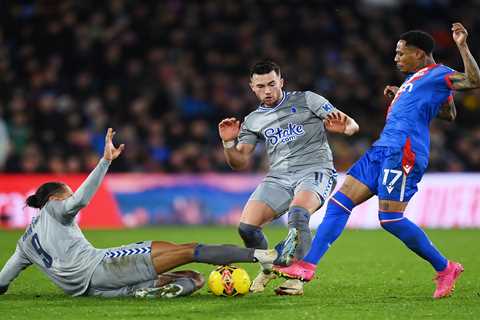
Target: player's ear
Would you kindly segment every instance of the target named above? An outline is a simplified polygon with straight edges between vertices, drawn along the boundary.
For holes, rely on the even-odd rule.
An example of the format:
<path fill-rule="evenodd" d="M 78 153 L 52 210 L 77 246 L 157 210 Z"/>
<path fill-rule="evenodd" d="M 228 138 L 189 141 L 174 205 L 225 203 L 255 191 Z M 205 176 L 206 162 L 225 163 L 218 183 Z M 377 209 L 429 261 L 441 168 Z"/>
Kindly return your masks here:
<path fill-rule="evenodd" d="M 254 85 L 251 80 L 249 83 L 249 85 L 252 91 L 256 91 L 254 89 Z"/>
<path fill-rule="evenodd" d="M 283 88 L 284 84 L 284 79 L 282 78 L 281 77 L 279 81 L 280 87 L 281 88 Z"/>
<path fill-rule="evenodd" d="M 416 49 L 415 51 L 415 55 L 416 59 L 424 59 L 426 55 L 426 54 L 423 50 L 419 49 Z"/>

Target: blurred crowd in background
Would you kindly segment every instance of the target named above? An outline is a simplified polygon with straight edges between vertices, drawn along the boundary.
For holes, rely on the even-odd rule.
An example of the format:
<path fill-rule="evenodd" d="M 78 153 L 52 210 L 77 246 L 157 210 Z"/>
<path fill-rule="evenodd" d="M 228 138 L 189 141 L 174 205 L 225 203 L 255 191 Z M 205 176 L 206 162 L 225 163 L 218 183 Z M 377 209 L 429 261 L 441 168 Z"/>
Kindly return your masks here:
<path fill-rule="evenodd" d="M 480 4 L 467 1 L 398 1 L 394 0 L 332 1 L 283 1 L 227 0 L 183 1 L 179 0 L 143 1 L 112 0 L 108 1 L 80 0 L 46 1 L 10 1 L 0 7 L 0 169 L 5 172 L 46 172 L 63 173 L 86 172 L 93 168 L 102 154 L 105 129 L 111 126 L 117 130 L 116 141 L 127 144 L 125 152 L 111 167 L 115 172 L 231 172 L 225 162 L 216 124 L 224 117 L 243 118 L 259 105 L 249 87 L 249 68 L 259 59 L 268 58 L 280 63 L 287 90 L 311 90 L 324 96 L 340 109 L 354 117 L 360 125 L 361 132 L 353 137 L 329 135 L 337 170 L 344 171 L 361 155 L 378 136 L 383 126 L 388 102 L 382 93 L 385 84 L 400 85 L 404 76 L 397 71 L 393 60 L 396 43 L 400 34 L 411 29 L 422 29 L 431 33 L 438 43 L 434 54 L 437 61 L 463 72 L 462 60 L 451 38 L 451 22 L 461 21 L 469 32 L 468 44 L 476 59 L 480 61 Z M 458 117 L 455 124 L 435 120 L 432 126 L 430 171 L 480 171 L 480 89 L 455 95 Z M 265 153 L 260 145 L 249 171 L 260 172 L 266 169 Z"/>

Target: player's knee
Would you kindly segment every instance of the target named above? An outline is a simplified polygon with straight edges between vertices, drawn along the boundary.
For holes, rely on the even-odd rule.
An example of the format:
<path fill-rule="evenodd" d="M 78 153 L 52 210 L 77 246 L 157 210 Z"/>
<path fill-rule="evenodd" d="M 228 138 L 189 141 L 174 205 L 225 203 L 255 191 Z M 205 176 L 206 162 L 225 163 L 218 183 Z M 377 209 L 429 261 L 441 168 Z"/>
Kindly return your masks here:
<path fill-rule="evenodd" d="M 251 248 L 267 249 L 268 247 L 267 241 L 262 231 L 261 227 L 248 224 L 244 223 L 240 223 L 238 228 L 238 232 L 244 243 L 246 247 Z"/>

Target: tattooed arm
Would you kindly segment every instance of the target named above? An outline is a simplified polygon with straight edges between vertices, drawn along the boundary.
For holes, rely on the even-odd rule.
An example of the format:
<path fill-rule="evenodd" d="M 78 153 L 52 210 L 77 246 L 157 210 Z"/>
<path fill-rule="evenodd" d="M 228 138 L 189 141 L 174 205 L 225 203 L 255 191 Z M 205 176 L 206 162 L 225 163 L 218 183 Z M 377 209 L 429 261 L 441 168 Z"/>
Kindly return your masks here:
<path fill-rule="evenodd" d="M 461 55 L 464 65 L 465 69 L 465 73 L 455 72 L 448 76 L 451 83 L 451 88 L 455 90 L 465 90 L 472 89 L 480 87 L 480 70 L 477 63 L 472 55 L 466 42 L 466 39 L 468 35 L 467 31 L 461 23 L 454 23 L 452 27 L 453 35 L 453 39 L 456 43 Z"/>

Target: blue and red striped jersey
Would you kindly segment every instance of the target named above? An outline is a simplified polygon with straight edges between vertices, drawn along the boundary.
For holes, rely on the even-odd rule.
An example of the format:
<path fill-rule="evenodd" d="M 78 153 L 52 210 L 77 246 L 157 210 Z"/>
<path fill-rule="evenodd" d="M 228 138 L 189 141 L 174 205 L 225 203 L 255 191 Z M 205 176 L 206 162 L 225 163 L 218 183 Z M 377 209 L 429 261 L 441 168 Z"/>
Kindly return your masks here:
<path fill-rule="evenodd" d="M 379 138 L 374 144 L 374 146 L 403 147 L 408 144 L 412 151 L 418 156 L 429 158 L 430 141 L 429 126 L 432 119 L 436 117 L 441 107 L 448 99 L 452 99 L 452 93 L 451 82 L 447 76 L 455 71 L 449 67 L 439 64 L 433 64 L 423 68 L 415 73 L 408 76 L 397 92 L 389 107 L 385 126 Z"/>

